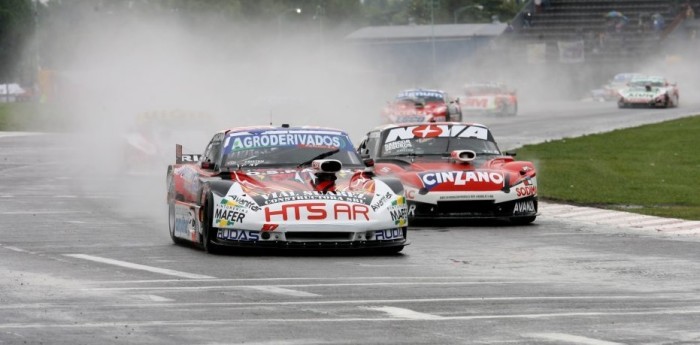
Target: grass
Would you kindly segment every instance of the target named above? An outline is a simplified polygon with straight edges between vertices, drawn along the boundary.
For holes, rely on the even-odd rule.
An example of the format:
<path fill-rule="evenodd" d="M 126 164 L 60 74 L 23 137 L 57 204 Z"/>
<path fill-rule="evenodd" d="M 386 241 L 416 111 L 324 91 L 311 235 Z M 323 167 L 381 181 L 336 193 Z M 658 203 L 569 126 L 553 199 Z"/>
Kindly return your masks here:
<path fill-rule="evenodd" d="M 532 161 L 538 169 L 538 193 L 543 200 L 564 202 L 626 211 L 650 215 L 695 220 L 700 220 L 700 188 L 697 181 L 700 176 L 700 115 L 672 121 L 569 139 L 558 140 L 536 145 L 528 145 L 518 150 L 518 159 Z"/>
<path fill-rule="evenodd" d="M 17 102 L 13 103 L 0 103 L 0 131 L 55 131 L 66 127 L 66 117 L 58 112 L 54 111 L 52 105 L 33 102 Z"/>

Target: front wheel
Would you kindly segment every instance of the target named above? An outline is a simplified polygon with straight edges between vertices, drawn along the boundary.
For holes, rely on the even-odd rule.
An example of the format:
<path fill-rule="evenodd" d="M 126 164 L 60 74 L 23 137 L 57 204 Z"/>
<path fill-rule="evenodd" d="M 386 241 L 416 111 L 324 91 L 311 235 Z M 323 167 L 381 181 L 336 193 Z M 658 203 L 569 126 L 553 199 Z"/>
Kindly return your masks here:
<path fill-rule="evenodd" d="M 375 249 L 374 252 L 381 255 L 395 255 L 400 253 L 404 248 L 404 246 L 393 246 L 395 247 L 391 247 L 379 248 Z"/>
<path fill-rule="evenodd" d="M 671 104 L 671 101 L 669 96 L 667 95 L 665 98 L 665 100 L 663 104 L 663 108 L 669 108 Z"/>
<path fill-rule="evenodd" d="M 510 116 L 516 116 L 518 111 L 518 106 L 517 102 L 515 103 L 513 103 L 511 109 Z"/>
<path fill-rule="evenodd" d="M 223 251 L 223 247 L 220 245 L 214 242 L 218 230 L 212 226 L 213 208 L 213 196 L 212 192 L 208 192 L 206 196 L 206 200 L 205 205 L 203 205 L 205 211 L 204 216 L 202 220 L 202 231 L 201 240 L 202 248 L 207 252 L 211 254 L 218 254 Z"/>

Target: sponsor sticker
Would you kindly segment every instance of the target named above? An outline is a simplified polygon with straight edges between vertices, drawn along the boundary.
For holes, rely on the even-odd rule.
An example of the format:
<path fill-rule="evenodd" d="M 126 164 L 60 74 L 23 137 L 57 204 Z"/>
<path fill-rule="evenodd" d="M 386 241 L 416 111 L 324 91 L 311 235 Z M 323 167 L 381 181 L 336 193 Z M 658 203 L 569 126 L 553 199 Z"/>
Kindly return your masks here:
<path fill-rule="evenodd" d="M 391 229 L 379 230 L 375 231 L 374 239 L 377 240 L 390 240 L 403 238 L 403 232 L 402 230 L 397 228 L 398 229 Z"/>
<path fill-rule="evenodd" d="M 220 239 L 225 240 L 242 241 L 247 242 L 258 241 L 260 238 L 258 231 L 247 230 L 229 229 L 219 229 L 217 233 L 217 238 Z"/>
<path fill-rule="evenodd" d="M 386 202 L 392 197 L 392 193 L 391 192 L 387 192 L 387 193 L 379 197 L 378 197 L 376 201 L 370 205 L 373 211 L 375 211 L 375 212 L 380 208 L 385 205 Z"/>
<path fill-rule="evenodd" d="M 520 201 L 515 203 L 513 211 L 513 215 L 516 215 L 531 214 L 536 212 L 533 200 L 529 200 L 527 201 Z"/>
<path fill-rule="evenodd" d="M 188 208 L 182 207 L 175 207 L 175 213 L 174 234 L 176 237 L 185 238 L 190 238 L 190 234 L 196 229 L 196 224 L 194 216 L 194 211 Z"/>
<path fill-rule="evenodd" d="M 347 146 L 347 138 L 343 135 L 299 133 L 288 132 L 290 133 L 244 133 L 227 137 L 226 142 L 227 152 L 266 147 L 279 147 L 302 146 L 325 147 L 343 148 Z"/>
<path fill-rule="evenodd" d="M 418 174 L 424 186 L 429 189 L 441 184 L 448 183 L 457 186 L 466 185 L 471 182 L 488 183 L 492 183 L 498 185 L 503 185 L 504 179 L 503 175 L 497 172 L 481 171 L 447 171 L 445 172 L 436 172 L 420 173 Z"/>
<path fill-rule="evenodd" d="M 329 201 L 339 201 L 351 203 L 355 203 L 369 205 L 372 198 L 372 194 L 358 193 L 347 191 L 338 191 L 325 193 L 318 191 L 283 191 L 253 196 L 253 198 L 257 204 L 261 206 L 275 204 L 285 202 L 318 200 Z"/>
<path fill-rule="evenodd" d="M 264 207 L 265 218 L 265 222 L 294 221 L 323 221 L 330 220 L 353 221 L 369 221 L 369 214 L 370 210 L 368 205 L 346 203 L 342 202 L 329 204 L 322 202 L 306 202 L 302 203 L 286 204 L 268 206 Z"/>
<path fill-rule="evenodd" d="M 386 138 L 385 143 L 389 143 L 401 140 L 407 140 L 425 138 L 448 137 L 454 137 L 467 138 L 471 137 L 484 140 L 488 140 L 489 132 L 487 128 L 473 125 L 435 125 L 428 124 L 424 125 L 408 126 L 394 128 L 390 129 Z"/>

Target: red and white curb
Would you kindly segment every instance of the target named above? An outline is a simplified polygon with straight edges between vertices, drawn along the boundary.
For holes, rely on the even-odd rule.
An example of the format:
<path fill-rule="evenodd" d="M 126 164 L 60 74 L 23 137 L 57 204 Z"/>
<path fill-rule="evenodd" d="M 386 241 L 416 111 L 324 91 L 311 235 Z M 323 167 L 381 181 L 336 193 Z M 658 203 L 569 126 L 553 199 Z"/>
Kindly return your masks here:
<path fill-rule="evenodd" d="M 540 202 L 538 206 L 538 210 L 542 218 L 553 218 L 559 220 L 563 220 L 574 221 L 578 223 L 603 225 L 610 226 L 622 229 L 648 231 L 668 235 L 687 235 L 696 236 L 700 235 L 700 221 L 691 221 L 673 218 L 665 218 L 597 208 Z"/>

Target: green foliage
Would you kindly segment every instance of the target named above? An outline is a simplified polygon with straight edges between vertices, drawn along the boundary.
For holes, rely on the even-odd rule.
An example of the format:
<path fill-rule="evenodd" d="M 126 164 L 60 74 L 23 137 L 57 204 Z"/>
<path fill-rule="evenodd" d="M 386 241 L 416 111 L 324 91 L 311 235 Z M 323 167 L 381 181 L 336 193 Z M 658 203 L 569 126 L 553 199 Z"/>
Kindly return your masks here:
<path fill-rule="evenodd" d="M 700 116 L 630 129 L 618 130 L 608 133 L 555 141 L 543 144 L 526 146 L 518 151 L 518 159 L 534 161 L 538 169 L 539 194 L 546 199 L 605 207 L 652 215 L 700 220 L 700 196 L 694 181 L 700 169 L 700 157 L 697 153 L 697 135 L 700 131 Z"/>
<path fill-rule="evenodd" d="M 0 83 L 15 82 L 22 81 L 22 70 L 31 69 L 32 65 L 22 60 L 28 40 L 32 35 L 34 27 L 32 4 L 30 0 L 2 0 L 0 3 Z"/>

